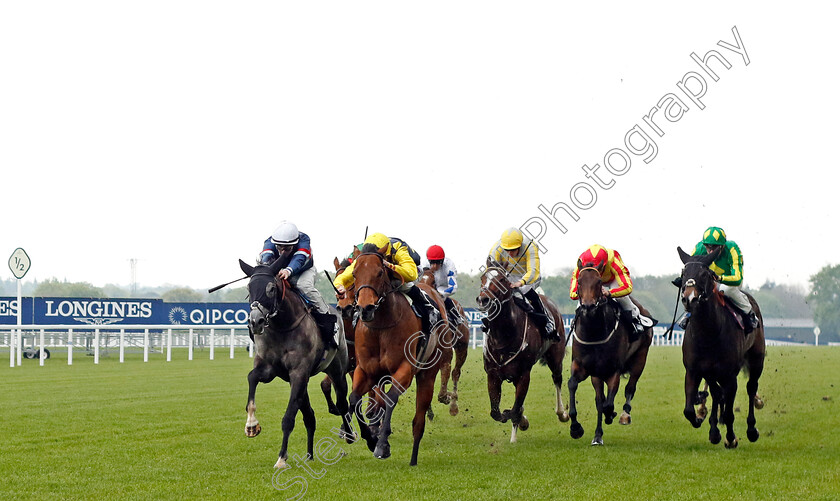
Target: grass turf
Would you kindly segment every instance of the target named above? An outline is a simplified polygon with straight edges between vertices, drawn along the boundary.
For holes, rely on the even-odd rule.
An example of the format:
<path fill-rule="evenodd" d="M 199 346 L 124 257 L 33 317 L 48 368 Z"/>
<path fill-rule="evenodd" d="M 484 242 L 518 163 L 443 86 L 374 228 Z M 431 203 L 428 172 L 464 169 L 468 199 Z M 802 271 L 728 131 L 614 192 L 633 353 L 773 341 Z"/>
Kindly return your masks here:
<path fill-rule="evenodd" d="M 470 351 L 460 387 L 460 415 L 451 418 L 445 405 L 433 402 L 437 417 L 427 425 L 417 467 L 408 467 L 415 385 L 404 394 L 395 410 L 390 460 L 376 460 L 363 443 L 337 445 L 348 454 L 329 465 L 316 461 L 280 472 L 272 470 L 282 438 L 281 421 L 288 397 L 288 385 L 280 380 L 258 387 L 256 403 L 263 434 L 252 440 L 244 436 L 246 377 L 252 362 L 240 348 L 232 361 L 225 350 L 217 351 L 215 361 L 207 360 L 207 352 L 196 351 L 196 361 L 186 361 L 186 350 L 174 350 L 172 363 L 159 353 L 143 364 L 142 354 L 128 354 L 122 365 L 114 351 L 97 365 L 77 351 L 71 367 L 59 352 L 39 368 L 37 360 L 24 360 L 22 368 L 2 368 L 0 399 L 0 499 L 285 499 L 305 488 L 304 499 L 548 499 L 572 496 L 576 499 L 840 499 L 840 446 L 837 409 L 840 348 L 770 347 L 759 391 L 767 405 L 757 413 L 760 441 L 751 444 L 746 438 L 746 393 L 740 377 L 735 429 L 741 444 L 732 451 L 708 443 L 708 424 L 695 431 L 683 417 L 683 372 L 679 348 L 653 347 L 633 405 L 633 425 L 605 425 L 604 447 L 590 447 L 595 425 L 594 393 L 588 380 L 578 388 L 578 412 L 586 433 L 581 440 L 570 439 L 568 423 L 559 423 L 553 412 L 554 391 L 547 368 L 536 366 L 525 408 L 532 428 L 518 434 L 518 444 L 509 443 L 510 425 L 491 421 L 480 350 Z M 310 395 L 319 422 L 315 441 L 329 442 L 341 420 L 328 414 L 316 377 L 310 383 Z M 290 441 L 289 455 L 305 453 L 305 431 L 300 415 Z M 503 385 L 503 409 L 512 403 L 513 386 Z"/>

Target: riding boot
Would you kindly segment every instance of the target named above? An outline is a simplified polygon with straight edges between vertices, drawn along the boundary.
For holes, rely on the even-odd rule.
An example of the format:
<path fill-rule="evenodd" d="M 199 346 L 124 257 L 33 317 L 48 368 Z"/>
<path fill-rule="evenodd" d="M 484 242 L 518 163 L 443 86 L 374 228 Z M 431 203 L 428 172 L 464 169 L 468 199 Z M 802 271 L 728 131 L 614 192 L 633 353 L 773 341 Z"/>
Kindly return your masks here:
<path fill-rule="evenodd" d="M 415 285 L 406 293 L 420 310 L 421 316 L 422 331 L 427 335 L 431 333 L 432 326 L 436 324 L 439 319 L 439 313 L 437 307 L 431 303 L 429 298 L 420 288 Z"/>
<path fill-rule="evenodd" d="M 758 318 L 752 310 L 748 313 L 742 313 L 744 328 L 745 335 L 751 333 L 758 325 Z"/>
<path fill-rule="evenodd" d="M 448 320 L 449 318 L 450 327 L 453 329 L 457 328 L 464 321 L 457 310 L 453 301 L 450 297 L 446 297 L 444 301 L 445 311 L 446 309 Z"/>
<path fill-rule="evenodd" d="M 535 321 L 540 329 L 542 337 L 547 340 L 554 341 L 560 341 L 559 335 L 554 324 L 552 316 L 548 314 L 543 304 L 541 299 L 535 290 L 531 289 L 525 295 L 533 309 L 533 317 Z"/>
<path fill-rule="evenodd" d="M 631 328 L 631 333 L 629 337 L 629 340 L 631 343 L 636 341 L 641 335 L 644 331 L 644 327 L 641 323 L 641 317 L 633 317 L 633 312 L 629 310 L 621 310 L 621 317 Z"/>
<path fill-rule="evenodd" d="M 335 340 L 336 322 L 336 318 L 333 314 L 327 313 L 326 314 L 313 311 L 312 314 L 318 327 L 320 333 L 326 350 L 337 348 L 337 344 Z"/>
<path fill-rule="evenodd" d="M 691 316 L 691 312 L 684 312 L 683 314 L 677 322 L 677 323 L 681 329 L 685 330 L 687 327 L 688 323 Z"/>

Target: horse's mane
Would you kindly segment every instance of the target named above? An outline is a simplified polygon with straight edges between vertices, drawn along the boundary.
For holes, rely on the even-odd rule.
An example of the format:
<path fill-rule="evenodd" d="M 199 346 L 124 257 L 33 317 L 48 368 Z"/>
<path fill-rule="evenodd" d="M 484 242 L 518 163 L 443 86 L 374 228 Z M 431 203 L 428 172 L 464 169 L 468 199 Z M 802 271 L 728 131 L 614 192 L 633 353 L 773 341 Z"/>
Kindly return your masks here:
<path fill-rule="evenodd" d="M 366 243 L 362 246 L 361 251 L 363 253 L 377 253 L 379 249 L 375 244 L 370 243 Z"/>

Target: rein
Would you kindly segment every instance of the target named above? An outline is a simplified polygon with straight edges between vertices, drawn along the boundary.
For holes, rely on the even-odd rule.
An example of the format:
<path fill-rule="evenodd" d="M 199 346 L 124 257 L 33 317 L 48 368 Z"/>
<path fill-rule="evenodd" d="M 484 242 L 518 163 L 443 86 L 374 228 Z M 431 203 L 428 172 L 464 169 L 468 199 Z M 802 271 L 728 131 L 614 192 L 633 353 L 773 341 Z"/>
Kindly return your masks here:
<path fill-rule="evenodd" d="M 527 340 L 527 333 L 529 318 L 526 313 L 526 319 L 523 331 L 522 342 L 518 350 L 504 362 L 500 363 L 493 357 L 492 352 L 488 347 L 485 343 L 484 350 L 484 356 L 489 358 L 493 363 L 500 367 L 504 367 L 526 349 L 528 345 Z"/>
<path fill-rule="evenodd" d="M 598 345 L 605 344 L 610 341 L 610 340 L 617 330 L 619 323 L 619 317 L 620 316 L 616 315 L 615 323 L 612 329 L 605 339 L 597 341 L 585 341 L 580 338 L 574 330 L 572 332 L 572 336 L 573 340 L 583 345 L 591 346 L 592 345 Z"/>

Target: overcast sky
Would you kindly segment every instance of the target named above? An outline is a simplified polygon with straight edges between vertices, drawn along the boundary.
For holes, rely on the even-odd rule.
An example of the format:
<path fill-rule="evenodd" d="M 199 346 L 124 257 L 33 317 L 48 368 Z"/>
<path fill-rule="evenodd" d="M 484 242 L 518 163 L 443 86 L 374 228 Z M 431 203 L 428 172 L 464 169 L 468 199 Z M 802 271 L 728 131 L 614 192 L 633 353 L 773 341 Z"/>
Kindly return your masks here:
<path fill-rule="evenodd" d="M 804 285 L 821 266 L 840 263 L 837 212 L 838 84 L 836 6 L 771 8 L 765 3 L 660 4 L 568 2 L 256 2 L 160 1 L 126 2 L 80 0 L 71 2 L 4 2 L 0 15 L 0 158 L 4 182 L 0 253 L 5 260 L 19 246 L 32 258 L 27 278 L 129 284 L 134 258 L 139 286 L 174 284 L 202 289 L 239 277 L 238 258 L 253 262 L 264 240 L 283 218 L 311 235 L 317 268 L 332 270 L 332 257 L 345 255 L 366 230 L 403 238 L 423 254 L 430 244 L 441 244 L 462 271 L 476 271 L 505 227 L 525 225 L 541 236 L 543 274 L 574 266 L 577 256 L 594 242 L 618 249 L 634 275 L 680 273 L 677 245 L 692 248 L 708 225 L 722 226 L 744 253 L 746 284 L 755 288 L 767 281 Z M 717 81 L 690 57 L 693 52 L 702 60 L 714 49 L 729 66 L 712 56 L 707 65 Z M 566 234 L 552 224 L 540 205 L 566 227 Z M 577 222 L 557 204 L 566 203 L 578 216 Z M 0 278 L 13 277 L 3 265 Z"/>

